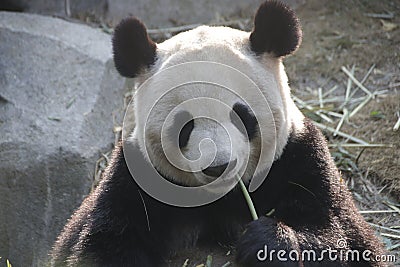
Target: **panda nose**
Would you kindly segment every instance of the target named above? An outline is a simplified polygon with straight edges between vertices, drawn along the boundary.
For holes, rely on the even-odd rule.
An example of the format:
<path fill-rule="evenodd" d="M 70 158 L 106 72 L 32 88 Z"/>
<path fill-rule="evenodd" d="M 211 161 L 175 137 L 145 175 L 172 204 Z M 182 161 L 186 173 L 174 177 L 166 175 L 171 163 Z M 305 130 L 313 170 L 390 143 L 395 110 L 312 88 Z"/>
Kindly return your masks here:
<path fill-rule="evenodd" d="M 235 166 L 237 162 L 237 160 L 236 159 L 230 162 L 216 166 L 209 167 L 205 169 L 202 170 L 203 173 L 209 176 L 215 177 L 219 177 L 227 168 L 229 165 L 229 171 L 233 169 Z"/>

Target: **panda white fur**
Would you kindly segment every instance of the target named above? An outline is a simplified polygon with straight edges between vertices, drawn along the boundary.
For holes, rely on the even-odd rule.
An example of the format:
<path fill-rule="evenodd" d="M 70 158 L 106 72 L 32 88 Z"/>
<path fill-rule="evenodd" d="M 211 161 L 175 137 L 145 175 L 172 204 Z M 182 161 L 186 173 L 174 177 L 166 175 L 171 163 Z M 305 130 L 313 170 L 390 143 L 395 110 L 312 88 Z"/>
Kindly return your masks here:
<path fill-rule="evenodd" d="M 166 204 L 148 195 L 133 179 L 125 161 L 122 144 L 115 148 L 112 159 L 97 189 L 89 195 L 71 218 L 58 238 L 51 254 L 53 266 L 161 266 L 171 251 L 185 245 L 201 243 L 210 244 L 224 243 L 236 246 L 236 264 L 240 266 L 384 266 L 378 262 L 337 260 L 333 262 L 326 258 L 322 262 L 302 261 L 280 261 L 276 259 L 260 261 L 256 254 L 267 245 L 269 249 L 301 252 L 310 248 L 319 253 L 328 247 L 335 248 L 339 239 L 346 240 L 346 249 L 371 250 L 372 256 L 383 253 L 381 244 L 358 212 L 331 158 L 322 134 L 299 111 L 290 97 L 290 90 L 282 62 L 283 57 L 294 52 L 301 42 L 301 28 L 294 12 L 284 5 L 274 1 L 266 1 L 258 10 L 253 31 L 249 33 L 226 27 L 201 27 L 179 34 L 160 44 L 155 44 L 148 36 L 144 26 L 136 17 L 123 20 L 115 30 L 113 41 L 116 69 L 125 77 L 134 77 L 142 84 L 147 80 L 146 90 L 141 90 L 134 96 L 135 130 L 128 135 L 127 142 L 146 152 L 141 156 L 144 161 L 150 162 L 165 179 L 183 186 L 199 186 L 214 181 L 220 176 L 232 177 L 239 172 L 248 185 L 255 174 L 257 162 L 261 162 L 261 172 L 269 167 L 268 161 L 274 162 L 265 180 L 251 196 L 261 217 L 251 223 L 251 217 L 241 191 L 235 188 L 218 200 L 203 206 L 184 208 Z M 237 70 L 254 82 L 269 105 L 234 75 L 206 68 L 186 68 L 179 74 L 152 75 L 187 62 L 211 62 Z M 203 158 L 212 158 L 208 166 L 185 164 L 185 172 L 172 164 L 162 149 L 180 150 L 187 159 L 199 158 L 199 143 L 206 138 L 213 140 L 215 148 L 201 150 Z M 190 84 L 167 95 L 163 94 L 183 78 L 195 81 L 203 75 L 212 80 L 222 79 L 243 98 L 208 84 Z M 230 109 L 215 105 L 184 105 L 177 109 L 184 101 L 206 97 L 221 101 Z M 180 130 L 177 143 L 172 140 L 161 140 L 161 127 Z M 220 125 L 205 119 L 192 119 L 199 113 L 205 112 L 217 120 Z M 174 124 L 178 116 L 188 118 L 183 126 Z M 272 158 L 262 158 L 262 151 L 273 151 Z M 241 126 L 232 118 L 232 111 L 240 118 Z M 180 162 L 177 153 L 171 153 L 172 161 Z M 159 95 L 164 95 L 161 101 L 154 105 Z M 267 217 L 262 215 L 272 210 L 273 214 Z"/>

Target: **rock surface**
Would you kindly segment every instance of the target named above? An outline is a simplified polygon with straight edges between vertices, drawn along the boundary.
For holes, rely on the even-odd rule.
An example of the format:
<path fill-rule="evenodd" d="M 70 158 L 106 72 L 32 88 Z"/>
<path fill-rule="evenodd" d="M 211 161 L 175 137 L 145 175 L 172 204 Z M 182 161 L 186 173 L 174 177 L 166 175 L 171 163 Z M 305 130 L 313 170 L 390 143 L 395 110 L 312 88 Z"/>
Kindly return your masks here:
<path fill-rule="evenodd" d="M 257 8 L 264 0 L 207 0 L 197 1 L 193 0 L 189 1 L 185 0 L 91 0 L 84 1 L 74 0 L 69 0 L 69 12 L 72 17 L 83 19 L 88 18 L 109 23 L 114 26 L 122 19 L 128 16 L 133 15 L 138 17 L 145 22 L 148 27 L 155 28 L 162 28 L 185 24 L 198 24 L 209 23 L 214 20 L 219 16 L 223 18 L 252 18 Z M 61 16 L 66 15 L 66 0 L 6 0 L 2 5 L 0 2 L 0 9 L 17 10 L 28 12 Z M 307 0 L 280 0 L 295 8 L 303 3 Z"/>
<path fill-rule="evenodd" d="M 110 36 L 98 30 L 83 25 L 70 23 L 59 19 L 19 13 L 0 12 L 0 186 L 0 256 L 3 260 L 8 258 L 14 266 L 43 266 L 48 252 L 56 237 L 71 214 L 90 190 L 96 161 L 100 154 L 110 149 L 114 140 L 113 127 L 113 114 L 122 112 L 124 89 L 124 81 L 115 71 L 112 59 Z"/>
<path fill-rule="evenodd" d="M 205 24 L 214 21 L 218 17 L 234 19 L 237 18 L 253 18 L 256 10 L 265 0 L 217 0 L 219 1 L 211 0 L 194 1 L 178 0 L 137 0 L 133 1 L 125 0 L 120 0 L 116 1 L 108 1 L 106 16 L 106 21 L 109 21 L 114 26 L 119 20 L 127 16 L 132 15 L 142 19 L 148 27 L 157 28 L 162 28 L 185 24 Z M 306 0 L 282 0 L 294 7 Z"/>

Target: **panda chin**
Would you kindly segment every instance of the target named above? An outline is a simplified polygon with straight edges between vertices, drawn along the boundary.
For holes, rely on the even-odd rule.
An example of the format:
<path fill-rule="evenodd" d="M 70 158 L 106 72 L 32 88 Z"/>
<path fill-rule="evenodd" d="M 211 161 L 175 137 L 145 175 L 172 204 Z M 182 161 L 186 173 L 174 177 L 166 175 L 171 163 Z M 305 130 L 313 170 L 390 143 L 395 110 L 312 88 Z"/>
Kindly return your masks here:
<path fill-rule="evenodd" d="M 238 181 L 237 179 L 238 175 L 235 173 L 241 173 L 241 171 L 233 170 L 226 173 L 216 178 L 205 175 L 200 172 L 190 173 L 193 179 L 193 183 L 189 184 L 183 182 L 170 176 L 165 174 L 157 169 L 157 171 L 163 178 L 172 183 L 179 186 L 186 187 L 203 187 L 205 191 L 215 194 L 227 193 L 233 189 L 237 185 Z"/>
<path fill-rule="evenodd" d="M 227 193 L 233 189 L 236 185 L 238 181 L 239 180 L 235 179 L 235 176 L 225 179 L 221 178 L 209 183 L 207 187 L 205 187 L 205 190 L 211 193 L 219 194 L 223 193 Z"/>
<path fill-rule="evenodd" d="M 183 182 L 178 179 L 174 179 L 174 178 L 170 176 L 165 174 L 157 168 L 155 168 L 159 175 L 161 176 L 166 180 L 174 184 L 179 186 L 186 187 L 200 186 L 203 185 L 199 183 L 198 185 L 188 185 L 188 184 Z"/>
<path fill-rule="evenodd" d="M 243 173 L 243 171 L 233 170 L 231 170 L 217 178 L 213 177 L 209 177 L 202 175 L 198 178 L 199 180 L 204 181 L 204 185 L 208 185 L 203 188 L 208 192 L 218 194 L 224 193 L 228 193 L 230 191 L 234 188 L 235 188 L 239 180 L 238 180 L 241 175 L 239 174 Z"/>

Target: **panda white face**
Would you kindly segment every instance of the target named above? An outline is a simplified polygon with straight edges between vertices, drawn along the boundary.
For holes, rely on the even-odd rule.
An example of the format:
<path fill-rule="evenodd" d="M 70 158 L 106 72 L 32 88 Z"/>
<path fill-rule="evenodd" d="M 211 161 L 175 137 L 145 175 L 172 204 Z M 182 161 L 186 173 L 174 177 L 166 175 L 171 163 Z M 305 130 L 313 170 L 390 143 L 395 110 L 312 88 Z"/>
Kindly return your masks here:
<path fill-rule="evenodd" d="M 148 152 L 148 158 L 160 173 L 179 184 L 195 186 L 211 182 L 222 175 L 227 179 L 239 174 L 246 181 L 253 176 L 261 154 L 261 143 L 266 155 L 262 160 L 261 166 L 269 167 L 271 158 L 267 156 L 274 152 L 274 159 L 279 157 L 286 142 L 293 122 L 298 120 L 299 114 L 291 101 L 284 71 L 280 59 L 267 55 L 257 58 L 249 47 L 249 33 L 223 27 L 207 27 L 203 26 L 176 36 L 158 45 L 157 54 L 158 59 L 148 74 L 154 75 L 135 95 L 135 109 L 136 127 L 131 139 L 139 143 L 142 150 Z M 234 71 L 240 72 L 255 84 L 253 85 Z M 173 66 L 184 66 L 176 70 Z M 164 139 L 162 134 L 164 128 L 166 135 Z M 200 62 L 195 65 L 186 62 Z M 200 61 L 205 62 L 203 67 Z"/>
<path fill-rule="evenodd" d="M 144 155 L 163 176 L 179 185 L 196 186 L 209 183 L 220 177 L 227 182 L 237 174 L 246 181 L 266 169 L 281 155 L 291 131 L 301 131 L 303 124 L 303 116 L 291 100 L 287 77 L 282 64 L 282 57 L 294 51 L 300 43 L 301 33 L 297 19 L 289 11 L 277 6 L 271 17 L 272 22 L 255 19 L 255 28 L 252 34 L 226 27 L 213 27 L 203 26 L 177 35 L 157 45 L 149 39 L 143 25 L 136 19 L 128 20 L 117 27 L 114 37 L 114 57 L 117 69 L 126 77 L 135 77 L 141 85 L 134 96 L 135 129 L 128 139 L 139 146 Z M 125 35 L 135 27 L 135 35 L 130 37 Z M 132 47 L 143 51 L 137 54 L 129 51 Z M 273 29 L 262 25 L 264 23 L 273 25 Z M 144 43 L 137 45 L 137 39 L 142 39 Z M 274 15 L 279 11 L 284 18 Z M 143 61 L 142 65 L 133 62 Z"/>

